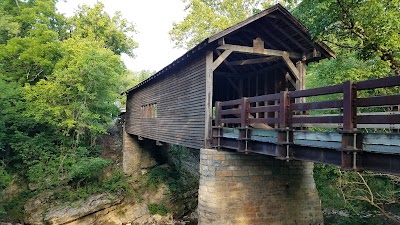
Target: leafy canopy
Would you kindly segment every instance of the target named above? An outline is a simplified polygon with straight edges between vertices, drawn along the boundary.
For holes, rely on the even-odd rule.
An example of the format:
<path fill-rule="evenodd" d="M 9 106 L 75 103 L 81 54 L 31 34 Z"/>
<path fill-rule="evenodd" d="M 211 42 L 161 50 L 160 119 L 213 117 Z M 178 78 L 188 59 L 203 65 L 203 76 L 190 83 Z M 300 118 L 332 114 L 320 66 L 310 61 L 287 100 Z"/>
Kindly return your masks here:
<path fill-rule="evenodd" d="M 0 215 L 20 217 L 23 199 L 46 190 L 77 190 L 83 187 L 102 186 L 102 169 L 111 163 L 101 158 L 98 151 L 97 139 L 106 132 L 108 125 L 119 111 L 114 103 L 126 81 L 124 77 L 128 73 L 120 58 L 121 53 L 133 55 L 133 50 L 138 45 L 132 38 L 132 32 L 135 32 L 134 26 L 123 18 L 120 13 L 111 16 L 104 12 L 104 6 L 98 2 L 94 7 L 82 6 L 71 19 L 57 13 L 54 0 L 5 0 L 0 3 L 0 154 L 0 178 L 0 191 L 5 188 L 11 175 L 16 176 L 27 184 L 28 189 L 23 191 L 15 200 L 0 196 Z M 86 189 L 101 191 L 101 188 Z"/>
<path fill-rule="evenodd" d="M 390 67 L 399 75 L 400 71 L 400 0 L 305 0 L 294 10 L 294 14 L 308 27 L 315 38 L 337 47 L 342 50 L 347 50 L 354 51 L 360 59 L 366 60 L 373 59 L 377 57 L 390 63 Z"/>
<path fill-rule="evenodd" d="M 300 1 L 298 0 L 220 0 L 184 0 L 182 1 L 187 4 L 185 9 L 188 13 L 182 21 L 173 23 L 173 29 L 169 32 L 171 40 L 175 42 L 175 46 L 179 48 L 190 49 L 200 42 L 216 33 L 229 27 L 270 6 L 279 2 L 283 5 L 289 8 L 295 7 Z"/>

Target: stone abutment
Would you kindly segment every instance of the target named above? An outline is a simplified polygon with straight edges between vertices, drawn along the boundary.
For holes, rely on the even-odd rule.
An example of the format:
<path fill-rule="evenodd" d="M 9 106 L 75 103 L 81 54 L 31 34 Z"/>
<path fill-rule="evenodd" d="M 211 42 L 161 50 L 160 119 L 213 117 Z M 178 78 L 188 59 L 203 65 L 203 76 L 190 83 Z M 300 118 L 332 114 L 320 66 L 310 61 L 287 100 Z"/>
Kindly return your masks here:
<path fill-rule="evenodd" d="M 313 177 L 313 163 L 296 161 L 281 161 L 268 156 L 248 154 L 210 149 L 201 149 L 200 156 L 200 178 L 198 212 L 199 216 L 199 225 L 234 225 L 238 224 L 251 225 L 312 225 L 323 224 L 321 205 Z"/>

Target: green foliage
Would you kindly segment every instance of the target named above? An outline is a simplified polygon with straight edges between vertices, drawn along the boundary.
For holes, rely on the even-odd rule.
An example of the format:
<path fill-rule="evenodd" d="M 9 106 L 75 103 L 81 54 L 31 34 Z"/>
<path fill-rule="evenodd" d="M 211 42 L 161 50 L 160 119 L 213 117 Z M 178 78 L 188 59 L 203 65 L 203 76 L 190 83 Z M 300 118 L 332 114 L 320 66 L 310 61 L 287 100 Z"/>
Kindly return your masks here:
<path fill-rule="evenodd" d="M 103 182 L 103 186 L 104 190 L 112 192 L 123 193 L 125 193 L 132 194 L 128 192 L 132 191 L 130 189 L 131 187 L 124 174 L 120 171 L 116 171 L 111 177 L 107 179 Z"/>
<path fill-rule="evenodd" d="M 3 190 L 7 188 L 7 187 L 11 181 L 12 180 L 12 176 L 7 173 L 7 172 L 2 165 L 0 165 L 0 199 L 3 199 L 4 197 Z M 6 214 L 6 210 L 5 210 L 4 206 L 0 205 L 0 218 Z M 1 164 L 1 160 L 0 163 Z"/>
<path fill-rule="evenodd" d="M 179 170 L 177 168 L 173 167 L 162 166 L 158 166 L 150 170 L 148 174 L 148 183 L 150 190 L 154 191 L 157 190 L 158 186 L 163 183 L 167 184 L 171 192 L 178 192 L 179 190 L 182 186 L 180 186 L 182 180 L 181 179 L 181 174 Z"/>
<path fill-rule="evenodd" d="M 168 185 L 168 189 L 172 195 L 178 195 L 182 193 L 186 190 L 191 189 L 193 185 L 196 186 L 198 180 L 186 171 L 183 167 L 183 161 L 187 156 L 189 149 L 181 146 L 172 145 L 169 152 L 173 159 L 172 165 L 164 165 L 155 167 L 150 170 L 147 176 L 147 182 L 150 190 L 155 191 L 159 185 L 163 183 Z"/>
<path fill-rule="evenodd" d="M 102 171 L 106 166 L 110 164 L 110 161 L 104 159 L 98 158 L 85 158 L 87 159 L 79 160 L 78 162 L 71 166 L 71 170 L 70 170 L 68 179 L 74 181 L 78 181 L 77 184 L 79 187 L 80 182 L 95 179 L 99 180 L 101 175 L 102 175 Z"/>
<path fill-rule="evenodd" d="M 98 2 L 93 8 L 86 5 L 80 6 L 78 10 L 72 18 L 70 19 L 69 24 L 71 27 L 73 37 L 77 37 L 79 39 L 83 38 L 101 43 L 118 55 L 125 53 L 131 56 L 134 56 L 133 51 L 131 51 L 139 45 L 134 41 L 131 35 L 136 32 L 133 24 L 122 17 L 121 13 L 117 12 L 112 18 L 104 11 L 104 5 Z"/>
<path fill-rule="evenodd" d="M 214 0 L 182 0 L 186 5 L 185 11 L 187 11 L 187 14 L 183 21 L 173 23 L 173 29 L 169 32 L 171 40 L 174 41 L 176 47 L 187 49 L 190 49 L 199 43 L 212 35 L 248 18 L 248 17 L 261 11 L 277 3 L 279 3 L 290 9 L 296 6 L 301 1 L 297 0 L 224 0 L 220 1 Z"/>
<path fill-rule="evenodd" d="M 390 217 L 397 213 L 399 205 L 398 198 L 400 187 L 397 183 L 399 179 L 394 176 L 390 176 L 371 173 L 365 173 L 361 174 L 353 172 L 342 172 L 338 168 L 333 166 L 316 164 L 314 171 L 314 176 L 319 194 L 321 198 L 323 208 L 347 214 L 347 216 L 331 215 L 327 218 L 330 224 L 338 225 L 343 224 L 395 224 L 386 218 L 385 220 L 380 216 L 383 211 Z"/>
<path fill-rule="evenodd" d="M 400 24 L 400 0 L 368 0 L 364 1 L 344 0 L 304 0 L 294 11 L 295 15 L 309 28 L 314 37 L 333 45 L 339 48 L 353 51 L 357 53 L 357 57 L 365 60 L 378 58 L 389 63 L 392 70 L 399 74 L 400 72 L 400 44 L 399 40 Z"/>
<path fill-rule="evenodd" d="M 185 0 L 186 6 L 186 10 L 188 13 L 184 20 L 178 23 L 173 23 L 173 28 L 170 32 L 171 41 L 174 41 L 176 46 L 182 48 L 189 49 L 210 36 L 220 31 L 245 19 L 249 16 L 260 10 L 262 7 L 262 0 L 226 0 L 222 1 L 206 0 Z"/>
<path fill-rule="evenodd" d="M 0 218 L 5 217 L 11 219 L 9 218 L 19 219 L 24 217 L 24 206 L 29 199 L 29 198 L 33 197 L 34 193 L 28 190 L 24 189 L 20 191 L 19 191 L 17 195 L 12 198 L 8 200 L 3 204 L 4 210 L 7 213 L 3 215 L 0 214 Z"/>
<path fill-rule="evenodd" d="M 20 178 L 29 188 L 6 202 L 0 201 L 0 213 L 12 215 L 16 218 L 22 218 L 22 207 L 28 197 L 44 192 L 54 192 L 54 198 L 73 199 L 104 191 L 112 191 L 121 192 L 127 190 L 123 177 L 103 180 L 102 171 L 110 162 L 98 156 L 97 140 L 118 113 L 118 109 L 114 104 L 124 83 L 123 76 L 127 73 L 119 54 L 126 53 L 132 55 L 132 51 L 137 45 L 131 37 L 134 27 L 118 13 L 112 17 L 103 11 L 104 6 L 100 3 L 91 8 L 83 5 L 71 19 L 57 13 L 54 0 L 5 0 L 0 3 L 0 157 L 2 163 L 0 169 L 0 191 L 8 184 L 9 173 Z"/>
<path fill-rule="evenodd" d="M 0 194 L 6 187 L 7 189 L 8 184 L 11 182 L 12 178 L 12 177 L 5 169 L 2 165 L 0 165 Z M 1 164 L 1 160 L 0 163 Z M 1 193 L 0 195 L 1 197 Z"/>
<path fill-rule="evenodd" d="M 162 216 L 166 216 L 168 213 L 168 209 L 164 204 L 160 204 L 152 203 L 148 205 L 148 209 L 151 215 L 153 215 L 157 214 Z"/>

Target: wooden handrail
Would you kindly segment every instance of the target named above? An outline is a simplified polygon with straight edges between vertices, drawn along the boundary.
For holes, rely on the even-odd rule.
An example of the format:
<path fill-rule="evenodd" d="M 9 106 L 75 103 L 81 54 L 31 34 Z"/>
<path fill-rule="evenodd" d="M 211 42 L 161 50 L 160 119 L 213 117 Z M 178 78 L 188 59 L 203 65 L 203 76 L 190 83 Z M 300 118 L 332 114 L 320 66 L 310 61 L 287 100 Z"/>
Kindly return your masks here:
<path fill-rule="evenodd" d="M 353 131 L 357 128 L 357 124 L 369 124 L 369 126 L 384 124 L 400 124 L 400 115 L 385 115 L 373 114 L 368 116 L 356 113 L 358 108 L 384 107 L 400 105 L 400 95 L 392 95 L 357 98 L 357 91 L 378 88 L 400 86 L 400 76 L 363 81 L 356 83 L 348 81 L 341 84 L 312 89 L 295 91 L 283 91 L 279 93 L 232 100 L 221 102 L 216 102 L 216 126 L 223 126 L 226 124 L 235 124 L 244 127 L 257 123 L 277 123 L 279 128 L 284 128 L 291 127 L 292 123 L 298 126 L 302 124 L 309 126 L 311 124 L 341 124 L 342 129 L 347 132 Z M 337 93 L 342 94 L 342 99 L 298 103 L 294 99 L 314 96 L 318 96 Z M 341 110 L 335 115 L 321 115 L 293 116 L 297 112 L 301 112 L 313 110 L 333 110 L 331 109 Z M 257 104 L 255 107 L 253 103 L 260 102 L 270 102 L 275 101 L 274 105 Z M 272 112 L 278 112 L 278 118 L 266 116 Z M 383 126 L 375 126 L 379 129 Z M 252 114 L 258 116 L 253 118 Z M 258 117 L 260 114 L 265 116 Z"/>

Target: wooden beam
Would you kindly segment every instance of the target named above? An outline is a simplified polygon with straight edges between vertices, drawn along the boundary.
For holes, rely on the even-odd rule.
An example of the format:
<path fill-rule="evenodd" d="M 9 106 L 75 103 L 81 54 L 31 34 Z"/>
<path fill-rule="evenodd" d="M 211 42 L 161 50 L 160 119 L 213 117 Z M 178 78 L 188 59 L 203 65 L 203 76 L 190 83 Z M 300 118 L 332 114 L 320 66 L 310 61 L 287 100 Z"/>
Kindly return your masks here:
<path fill-rule="evenodd" d="M 288 46 L 288 45 L 278 38 L 272 33 L 267 31 L 266 32 L 263 30 L 262 29 L 262 33 L 271 38 L 275 41 L 277 42 L 289 51 L 293 51 L 293 49 Z"/>
<path fill-rule="evenodd" d="M 234 51 L 231 50 L 227 50 L 225 51 L 220 55 L 219 56 L 212 64 L 211 68 L 213 71 L 217 68 L 218 68 L 219 65 L 226 60 L 229 55 Z"/>
<path fill-rule="evenodd" d="M 305 52 L 307 52 L 307 49 L 302 45 L 295 39 L 291 36 L 285 31 L 274 23 L 271 23 L 274 27 L 276 29 L 286 37 L 289 39 L 300 48 Z"/>
<path fill-rule="evenodd" d="M 263 54 L 264 48 L 264 41 L 260 38 L 259 37 L 253 40 L 253 51 L 256 53 Z"/>
<path fill-rule="evenodd" d="M 298 87 L 297 85 L 296 90 L 303 90 L 307 87 L 305 87 L 306 79 L 306 56 L 304 56 L 302 61 L 297 62 L 296 65 L 297 70 L 298 68 L 299 74 L 299 78 L 300 78 L 298 82 Z M 306 102 L 306 98 L 304 96 L 303 98 L 299 98 L 295 99 L 295 101 L 300 103 L 304 103 Z"/>
<path fill-rule="evenodd" d="M 205 127 L 204 146 L 207 148 L 211 147 L 211 141 L 212 113 L 212 109 L 213 87 L 213 52 L 209 50 L 206 54 L 206 72 L 205 76 L 206 90 L 205 95 L 206 93 L 205 100 Z"/>
<path fill-rule="evenodd" d="M 227 64 L 227 61 L 224 60 L 223 62 L 228 68 L 230 70 L 235 74 L 238 75 L 240 75 L 236 69 L 234 67 Z M 219 50 L 215 50 L 219 57 L 222 53 L 219 51 Z"/>
<path fill-rule="evenodd" d="M 293 80 L 289 73 L 286 73 L 285 77 L 287 81 L 289 81 L 293 86 L 293 87 L 297 88 L 296 81 Z"/>
<path fill-rule="evenodd" d="M 307 60 L 318 57 L 321 57 L 321 52 L 316 49 L 315 49 L 311 52 L 306 54 L 305 56 L 305 60 Z"/>
<path fill-rule="evenodd" d="M 252 59 L 241 60 L 229 62 L 228 61 L 227 65 L 234 66 L 240 66 L 244 65 L 255 64 L 266 63 L 276 61 L 281 59 L 281 57 L 275 56 L 270 56 L 272 57 L 267 57 Z"/>
<path fill-rule="evenodd" d="M 299 75 L 300 76 L 299 72 L 296 67 L 287 55 L 286 55 L 282 56 L 282 57 L 285 63 L 289 68 L 289 69 L 292 73 L 295 76 L 296 80 L 300 80 L 300 79 Z"/>
<path fill-rule="evenodd" d="M 216 49 L 223 50 L 231 50 L 235 52 L 237 52 L 249 54 L 263 55 L 272 56 L 287 56 L 291 58 L 297 59 L 301 59 L 302 55 L 298 53 L 292 52 L 288 52 L 279 50 L 269 49 L 264 49 L 262 53 L 255 51 L 253 47 L 244 46 L 236 45 L 225 44 L 225 45 L 220 46 Z"/>

